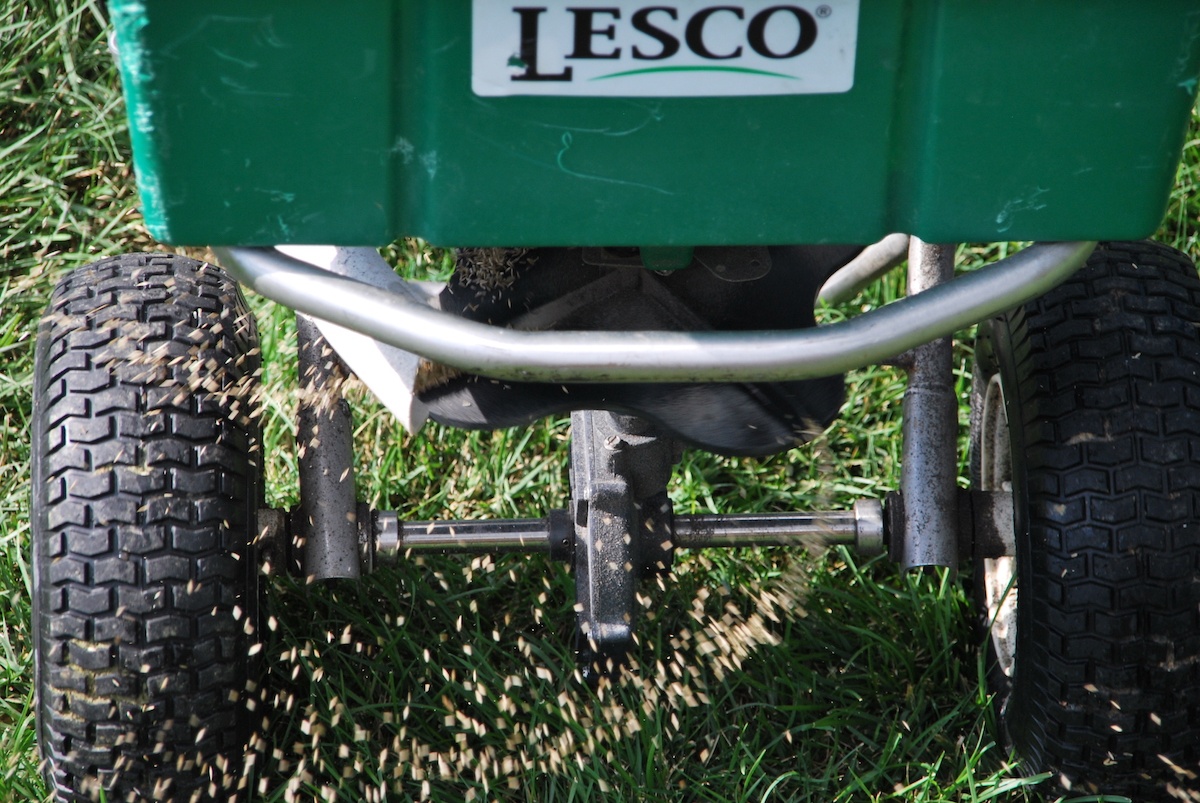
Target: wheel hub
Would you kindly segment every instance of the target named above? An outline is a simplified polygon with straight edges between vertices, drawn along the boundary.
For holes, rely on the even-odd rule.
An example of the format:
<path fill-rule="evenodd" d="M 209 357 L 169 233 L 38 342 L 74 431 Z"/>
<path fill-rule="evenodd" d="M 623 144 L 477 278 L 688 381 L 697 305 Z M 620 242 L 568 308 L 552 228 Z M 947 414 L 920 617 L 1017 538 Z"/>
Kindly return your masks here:
<path fill-rule="evenodd" d="M 1017 627 L 1017 594 L 1014 531 L 1010 528 L 999 532 L 1004 542 L 1004 556 L 983 559 L 984 592 L 987 609 L 989 633 L 998 664 L 1005 676 L 1012 677 L 1015 662 Z M 990 377 L 984 394 L 981 418 L 981 436 L 978 443 L 980 454 L 980 490 L 1012 493 L 1012 468 L 1009 426 L 1000 377 L 996 374 Z"/>

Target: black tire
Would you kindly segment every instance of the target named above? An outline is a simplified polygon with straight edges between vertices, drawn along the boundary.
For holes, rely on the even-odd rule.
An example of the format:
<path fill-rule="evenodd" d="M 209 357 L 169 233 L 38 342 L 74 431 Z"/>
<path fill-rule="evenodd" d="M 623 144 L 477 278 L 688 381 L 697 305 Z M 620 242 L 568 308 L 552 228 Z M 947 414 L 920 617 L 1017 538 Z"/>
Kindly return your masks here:
<path fill-rule="evenodd" d="M 59 282 L 39 330 L 35 356 L 32 521 L 35 664 L 39 739 L 45 779 L 57 801 L 95 800 L 103 789 L 107 801 L 237 799 L 251 718 L 244 696 L 254 676 L 258 572 L 251 545 L 261 492 L 259 442 L 254 411 L 259 360 L 255 324 L 236 285 L 220 269 L 180 256 L 155 254 L 118 256 L 78 269 Z"/>
<path fill-rule="evenodd" d="M 1183 799 L 1200 787 L 1200 488 L 1200 287 L 1195 266 L 1182 254 L 1152 242 L 1102 244 L 1077 275 L 1039 300 L 980 327 L 972 416 L 972 469 L 976 486 L 997 491 L 1009 483 L 1014 498 L 1014 568 L 979 560 L 976 586 L 984 625 L 990 627 L 991 680 L 1003 733 L 1027 773 L 1050 772 L 1059 785 L 1074 792 L 1120 794 L 1139 801 Z M 1015 577 L 1015 606 L 998 606 L 1009 576 Z M 988 580 L 998 592 L 989 611 L 986 599 Z M 1007 641 L 999 635 L 1004 625 L 1016 627 Z"/>

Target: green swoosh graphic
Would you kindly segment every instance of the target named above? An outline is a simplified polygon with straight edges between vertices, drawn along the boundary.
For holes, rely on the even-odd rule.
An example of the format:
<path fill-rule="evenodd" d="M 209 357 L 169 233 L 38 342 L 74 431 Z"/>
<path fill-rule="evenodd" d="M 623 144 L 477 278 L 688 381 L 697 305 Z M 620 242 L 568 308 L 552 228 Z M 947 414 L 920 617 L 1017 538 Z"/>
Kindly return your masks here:
<path fill-rule="evenodd" d="M 799 80 L 796 76 L 780 73 L 743 67 L 721 66 L 664 66 L 666 67 L 645 68 L 618 72 L 594 77 L 588 80 L 594 81 L 620 77 L 657 73 L 680 72 L 722 72 L 748 74 L 769 77 L 783 78 L 791 80 Z"/>

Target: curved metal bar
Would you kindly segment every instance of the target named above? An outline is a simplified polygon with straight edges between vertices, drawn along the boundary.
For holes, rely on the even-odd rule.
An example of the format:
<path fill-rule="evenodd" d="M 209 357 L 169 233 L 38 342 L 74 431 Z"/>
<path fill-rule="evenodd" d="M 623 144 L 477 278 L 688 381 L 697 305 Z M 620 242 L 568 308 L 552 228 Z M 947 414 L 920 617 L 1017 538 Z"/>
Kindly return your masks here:
<path fill-rule="evenodd" d="M 828 278 L 818 293 L 818 298 L 829 304 L 837 304 L 852 298 L 861 290 L 903 262 L 908 255 L 910 235 L 896 233 L 889 235 L 878 242 L 868 246 L 856 257 Z"/>
<path fill-rule="evenodd" d="M 562 382 L 782 381 L 826 376 L 878 363 L 925 342 L 942 337 L 1020 305 L 1048 291 L 1080 267 L 1094 248 L 1094 242 L 1036 244 L 1010 257 L 929 290 L 841 323 L 802 330 L 677 332 L 671 331 L 522 331 L 490 326 L 440 312 L 407 297 L 317 269 L 270 249 L 229 248 L 216 250 L 226 268 L 244 285 L 277 302 L 463 371 L 506 380 Z"/>

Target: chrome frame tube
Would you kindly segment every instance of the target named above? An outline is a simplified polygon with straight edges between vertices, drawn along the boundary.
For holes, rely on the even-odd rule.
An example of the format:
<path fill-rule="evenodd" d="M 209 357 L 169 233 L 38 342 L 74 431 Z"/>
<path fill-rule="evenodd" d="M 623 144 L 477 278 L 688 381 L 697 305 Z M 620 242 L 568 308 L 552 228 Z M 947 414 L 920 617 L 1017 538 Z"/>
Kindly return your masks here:
<path fill-rule="evenodd" d="M 1050 290 L 1082 265 L 1095 246 L 1094 242 L 1036 244 L 1010 257 L 939 286 L 844 322 L 802 330 L 715 332 L 642 332 L 521 331 L 491 326 L 443 313 L 406 296 L 322 271 L 271 249 L 217 248 L 222 263 L 237 280 L 258 293 L 300 311 L 362 333 L 377 340 L 467 372 L 514 381 L 585 382 L 780 381 L 827 376 L 874 364 L 1020 305 Z"/>
<path fill-rule="evenodd" d="M 901 264 L 908 255 L 910 239 L 908 235 L 898 233 L 889 235 L 878 242 L 868 246 L 856 257 L 829 277 L 818 293 L 818 299 L 829 304 L 837 304 L 851 299 L 864 288 Z"/>

